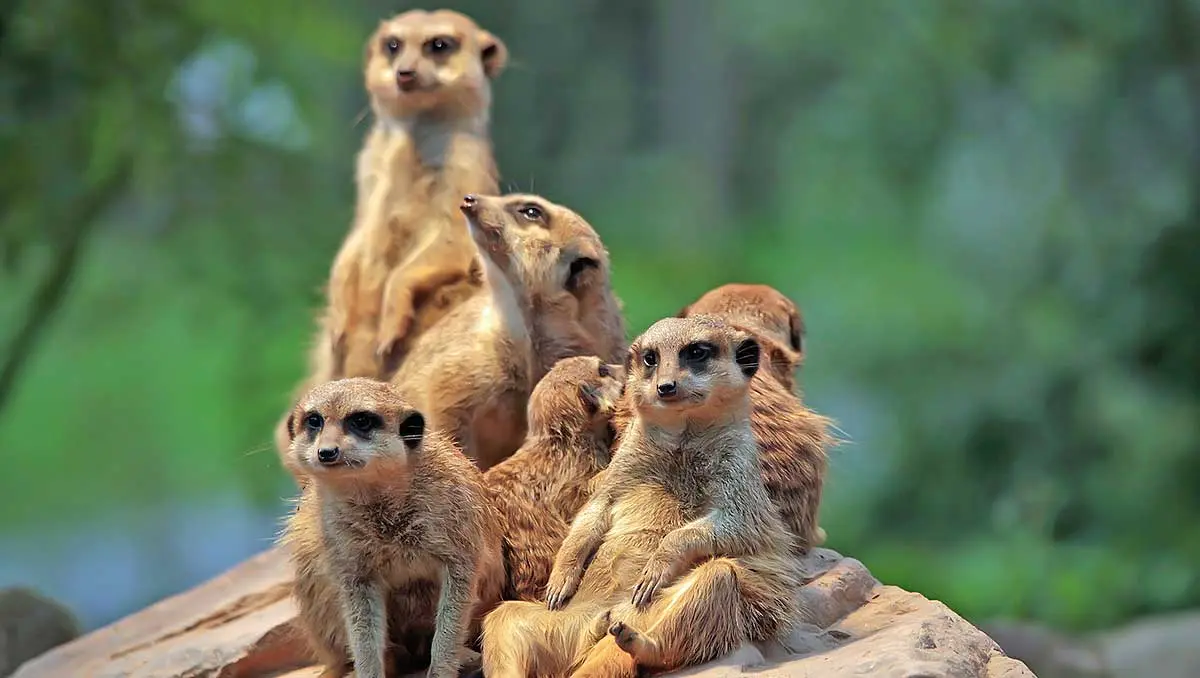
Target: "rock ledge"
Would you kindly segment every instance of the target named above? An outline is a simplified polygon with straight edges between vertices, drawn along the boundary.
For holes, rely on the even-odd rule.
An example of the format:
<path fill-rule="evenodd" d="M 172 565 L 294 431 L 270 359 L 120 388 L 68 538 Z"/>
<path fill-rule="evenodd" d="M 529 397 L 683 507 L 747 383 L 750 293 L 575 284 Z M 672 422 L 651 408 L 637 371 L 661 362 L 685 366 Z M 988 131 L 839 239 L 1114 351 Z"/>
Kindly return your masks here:
<path fill-rule="evenodd" d="M 681 676 L 723 678 L 752 673 L 758 678 L 868 675 L 880 678 L 1030 678 L 1035 675 L 1022 663 L 1006 656 L 992 639 L 939 602 L 894 587 L 880 584 L 860 562 L 827 549 L 816 549 L 804 559 L 808 582 L 798 593 L 809 617 L 785 642 L 768 646 L 746 645 L 725 658 L 677 673 Z M 315 678 L 320 674 L 291 625 L 296 611 L 288 594 L 290 572 L 285 554 L 273 548 L 196 587 L 79 638 L 23 665 L 13 678 L 84 676 L 99 678 Z"/>

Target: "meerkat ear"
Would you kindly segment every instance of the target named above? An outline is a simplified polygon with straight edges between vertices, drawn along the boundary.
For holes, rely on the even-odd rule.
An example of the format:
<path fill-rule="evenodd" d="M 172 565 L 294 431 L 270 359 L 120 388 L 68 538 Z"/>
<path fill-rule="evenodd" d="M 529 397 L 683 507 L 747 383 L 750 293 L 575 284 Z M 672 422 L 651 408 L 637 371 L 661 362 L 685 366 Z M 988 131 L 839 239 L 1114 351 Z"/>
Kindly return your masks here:
<path fill-rule="evenodd" d="M 804 350 L 805 329 L 802 318 L 798 310 L 791 312 L 789 318 L 791 347 L 798 353 L 803 354 Z"/>
<path fill-rule="evenodd" d="M 413 411 L 406 416 L 400 423 L 399 428 L 399 435 L 407 448 L 412 449 L 416 448 L 420 444 L 425 432 L 425 419 L 420 412 Z"/>
<path fill-rule="evenodd" d="M 688 317 L 692 307 L 690 303 L 682 308 L 676 313 L 675 317 L 680 318 L 684 318 Z"/>
<path fill-rule="evenodd" d="M 623 365 L 627 380 L 633 373 L 633 368 L 635 360 L 635 356 L 638 352 L 638 348 L 634 346 L 630 346 L 626 352 Z"/>
<path fill-rule="evenodd" d="M 295 427 L 295 412 L 294 410 L 289 413 L 286 422 L 286 428 L 288 435 L 289 441 L 294 440 L 296 434 Z"/>
<path fill-rule="evenodd" d="M 485 75 L 490 79 L 494 79 L 505 69 L 508 59 L 508 51 L 504 41 L 484 30 L 480 30 L 478 40 L 481 50 L 481 58 Z"/>
<path fill-rule="evenodd" d="M 748 379 L 752 378 L 759 368 L 760 356 L 761 351 L 759 342 L 754 337 L 746 337 L 739 342 L 736 347 L 734 358 L 744 376 Z"/>
<path fill-rule="evenodd" d="M 596 414 L 600 408 L 600 392 L 596 387 L 590 384 L 585 383 L 579 385 L 579 396 L 585 408 L 590 416 Z"/>

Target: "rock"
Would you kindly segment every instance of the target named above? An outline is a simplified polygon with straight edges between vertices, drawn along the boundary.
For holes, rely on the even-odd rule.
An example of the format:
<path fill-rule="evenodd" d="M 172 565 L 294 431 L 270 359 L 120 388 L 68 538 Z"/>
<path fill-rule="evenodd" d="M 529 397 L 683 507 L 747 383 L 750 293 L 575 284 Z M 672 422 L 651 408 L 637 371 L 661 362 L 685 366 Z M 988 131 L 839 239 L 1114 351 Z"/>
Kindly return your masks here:
<path fill-rule="evenodd" d="M 81 631 L 77 618 L 61 603 L 28 589 L 20 587 L 0 588 L 0 677 L 9 676 L 23 663 L 79 636 Z"/>
<path fill-rule="evenodd" d="M 1044 678 L 1140 678 L 1147 675 L 1156 678 L 1192 678 L 1200 674 L 1200 612 L 1169 614 L 1141 619 L 1121 627 L 1091 634 L 1073 635 L 1057 632 L 1038 624 L 1007 621 L 997 621 L 986 624 L 986 628 L 1008 653 L 1025 661 Z"/>
<path fill-rule="evenodd" d="M 815 549 L 803 562 L 810 581 L 797 593 L 807 618 L 782 642 L 759 646 L 747 644 L 727 657 L 679 672 L 679 676 L 718 678 L 752 673 L 758 678 L 868 675 L 880 678 L 1028 678 L 1034 675 L 1020 662 L 1005 656 L 994 641 L 942 604 L 892 586 L 881 585 L 860 562 L 827 549 Z M 151 678 L 184 677 L 243 678 L 317 678 L 319 674 L 292 625 L 295 609 L 287 593 L 290 576 L 285 556 L 277 549 L 265 552 L 214 579 L 56 649 L 24 665 L 14 676 L 24 678 L 69 676 Z"/>

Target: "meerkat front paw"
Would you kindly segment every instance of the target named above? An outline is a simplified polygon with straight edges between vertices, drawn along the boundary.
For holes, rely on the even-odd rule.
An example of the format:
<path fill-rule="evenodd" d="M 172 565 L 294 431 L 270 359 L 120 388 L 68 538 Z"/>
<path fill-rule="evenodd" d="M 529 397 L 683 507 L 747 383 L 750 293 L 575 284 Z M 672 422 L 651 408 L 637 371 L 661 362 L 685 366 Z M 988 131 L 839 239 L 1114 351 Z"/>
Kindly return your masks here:
<path fill-rule="evenodd" d="M 581 577 L 577 572 L 568 574 L 556 569 L 551 573 L 546 590 L 546 604 L 548 609 L 555 610 L 563 608 L 577 590 Z"/>
<path fill-rule="evenodd" d="M 652 558 L 645 567 L 634 589 L 631 601 L 635 607 L 640 609 L 649 604 L 656 593 L 669 582 L 672 576 L 672 568 L 670 563 L 657 559 Z"/>
<path fill-rule="evenodd" d="M 377 337 L 376 358 L 382 362 L 389 360 L 407 337 L 414 323 L 414 317 L 410 314 L 404 316 L 398 321 L 394 323 L 382 322 Z"/>

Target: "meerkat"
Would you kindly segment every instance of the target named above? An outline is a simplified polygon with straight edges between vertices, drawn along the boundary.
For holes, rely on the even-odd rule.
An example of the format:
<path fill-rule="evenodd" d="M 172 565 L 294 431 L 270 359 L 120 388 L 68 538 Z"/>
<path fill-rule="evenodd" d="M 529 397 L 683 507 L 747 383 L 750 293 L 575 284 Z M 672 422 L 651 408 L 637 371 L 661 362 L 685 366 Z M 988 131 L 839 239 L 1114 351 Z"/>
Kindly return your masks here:
<path fill-rule="evenodd" d="M 279 541 L 289 549 L 296 574 L 294 585 L 299 624 L 329 678 L 345 675 L 352 663 L 357 678 L 381 678 L 420 666 L 426 648 L 413 646 L 412 639 L 428 639 L 429 677 L 455 678 L 468 651 L 465 644 L 477 631 L 481 616 L 499 602 L 504 582 L 500 518 L 490 503 L 481 475 L 444 435 L 427 427 L 423 414 L 409 404 L 392 384 L 364 378 L 352 378 L 319 384 L 300 401 L 288 419 L 294 465 L 310 477 Z"/>
<path fill-rule="evenodd" d="M 319 383 L 345 377 L 363 376 L 387 380 L 414 339 L 482 287 L 481 266 L 457 205 L 467 193 L 493 194 L 499 192 L 497 170 L 490 138 L 491 83 L 506 67 L 508 51 L 504 42 L 459 12 L 410 10 L 381 22 L 366 43 L 363 77 L 375 120 L 356 162 L 357 199 L 353 224 L 333 262 L 326 290 L 327 301 L 309 357 L 310 375 L 295 393 L 297 397 Z M 286 412 L 275 427 L 275 440 L 280 457 L 287 458 Z"/>
<path fill-rule="evenodd" d="M 760 284 L 730 283 L 713 289 L 679 311 L 677 318 L 703 314 L 714 315 L 726 321 L 753 330 L 759 337 L 773 340 L 769 347 L 764 345 L 764 357 L 769 359 L 769 369 L 788 390 L 795 388 L 795 370 L 804 362 L 806 329 L 802 314 L 796 303 L 771 286 Z"/>
<path fill-rule="evenodd" d="M 765 486 L 794 538 L 794 546 L 801 552 L 824 543 L 828 535 L 818 524 L 818 514 L 828 462 L 828 450 L 837 443 L 830 431 L 834 422 L 804 406 L 793 376 L 805 357 L 805 325 L 798 306 L 775 288 L 759 284 L 727 284 L 709 291 L 680 311 L 679 316 L 712 315 L 756 334 L 761 344 L 768 369 L 762 370 L 751 382 L 751 422 L 759 448 Z"/>
<path fill-rule="evenodd" d="M 511 455 L 523 442 L 526 431 L 526 410 L 528 395 L 540 377 L 545 360 L 538 353 L 538 346 L 557 345 L 557 357 L 572 355 L 610 356 L 623 340 L 623 321 L 610 283 L 608 254 L 595 231 L 579 214 L 537 195 L 515 194 L 503 196 L 466 195 L 461 206 L 484 265 L 484 289 L 473 298 L 455 309 L 431 330 L 421 335 L 391 380 L 416 399 L 419 408 L 429 416 L 433 427 L 447 431 L 482 471 Z M 600 322 L 609 332 L 593 334 L 588 330 Z M 572 340 L 558 339 L 570 333 Z"/>
<path fill-rule="evenodd" d="M 493 502 L 506 522 L 504 547 L 508 576 L 504 597 L 508 599 L 541 600 L 555 555 L 568 531 L 573 518 L 590 496 L 589 483 L 596 473 L 608 466 L 613 433 L 610 416 L 624 386 L 624 365 L 607 364 L 594 355 L 564 358 L 554 365 L 532 390 L 527 408 L 528 432 L 524 445 L 510 457 L 484 473 L 484 482 L 492 492 Z"/>
<path fill-rule="evenodd" d="M 626 362 L 626 391 L 636 412 L 598 488 L 574 520 L 554 563 L 544 605 L 523 601 L 502 602 L 483 622 L 483 673 L 489 678 L 505 678 L 531 675 L 634 676 L 638 670 L 669 671 L 700 663 L 728 653 L 745 641 L 765 642 L 788 632 L 798 616 L 794 594 L 799 582 L 798 562 L 787 549 L 787 533 L 762 484 L 756 447 L 750 425 L 749 383 L 758 369 L 760 348 L 754 336 L 710 317 L 660 319 L 632 343 Z"/>

